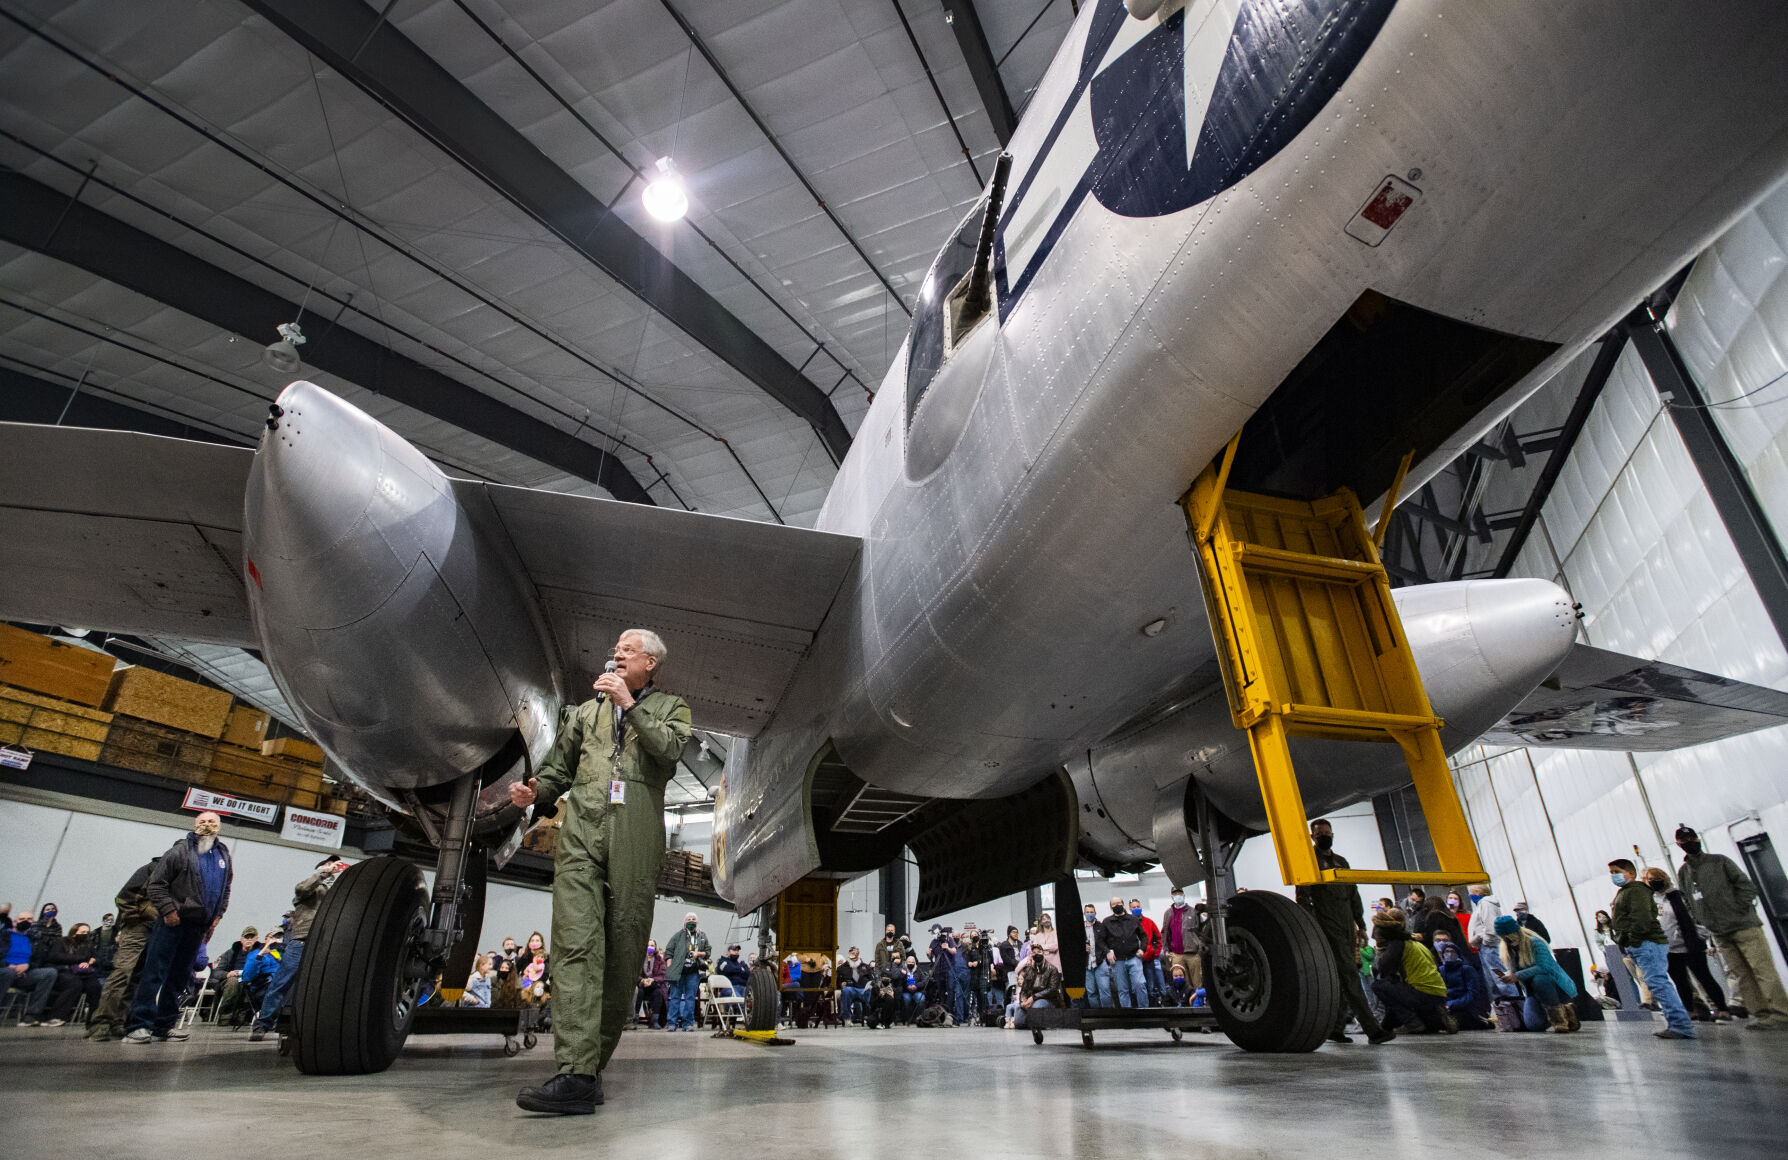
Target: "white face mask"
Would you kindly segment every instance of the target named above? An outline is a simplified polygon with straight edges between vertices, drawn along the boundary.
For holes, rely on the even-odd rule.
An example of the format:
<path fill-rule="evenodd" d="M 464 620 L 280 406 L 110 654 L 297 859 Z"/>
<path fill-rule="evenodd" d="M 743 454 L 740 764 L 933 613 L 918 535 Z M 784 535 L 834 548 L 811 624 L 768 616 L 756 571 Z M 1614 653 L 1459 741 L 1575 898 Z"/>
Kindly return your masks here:
<path fill-rule="evenodd" d="M 1172 905 L 1176 908 L 1182 908 L 1186 905 L 1185 898 L 1179 895 L 1174 895 L 1172 901 Z"/>

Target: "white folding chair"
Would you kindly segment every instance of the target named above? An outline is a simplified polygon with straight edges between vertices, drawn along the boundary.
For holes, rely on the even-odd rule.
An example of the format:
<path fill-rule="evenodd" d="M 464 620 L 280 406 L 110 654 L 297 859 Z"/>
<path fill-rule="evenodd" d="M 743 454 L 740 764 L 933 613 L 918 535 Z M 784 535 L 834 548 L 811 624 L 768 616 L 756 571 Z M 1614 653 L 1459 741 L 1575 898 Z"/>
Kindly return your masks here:
<path fill-rule="evenodd" d="M 733 988 L 730 981 L 723 975 L 716 974 L 711 976 L 705 990 L 707 998 L 707 1009 L 705 1014 L 714 1017 L 723 1030 L 730 1032 L 735 1022 L 745 1015 L 745 1001 Z"/>
<path fill-rule="evenodd" d="M 204 981 L 193 999 L 192 1003 L 182 1009 L 178 1019 L 178 1026 L 182 1029 L 189 1029 L 202 1007 L 207 997 L 212 994 L 212 987 L 214 972 L 208 971 Z"/>

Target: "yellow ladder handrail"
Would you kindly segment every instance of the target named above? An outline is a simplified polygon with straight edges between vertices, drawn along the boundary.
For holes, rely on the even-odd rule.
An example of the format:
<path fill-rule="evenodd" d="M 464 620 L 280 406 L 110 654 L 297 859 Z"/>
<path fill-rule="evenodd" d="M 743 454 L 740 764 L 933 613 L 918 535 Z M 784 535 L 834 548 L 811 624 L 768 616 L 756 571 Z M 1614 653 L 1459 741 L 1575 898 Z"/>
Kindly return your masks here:
<path fill-rule="evenodd" d="M 1311 502 L 1233 491 L 1228 485 L 1239 445 L 1239 433 L 1182 497 L 1235 725 L 1247 733 L 1285 883 L 1292 885 L 1344 882 L 1388 883 L 1479 880 L 1485 875 L 1447 765 L 1440 729 L 1400 622 L 1378 549 L 1414 453 L 1403 456 L 1376 530 L 1368 531 L 1358 500 L 1348 488 Z M 1293 736 L 1397 744 L 1410 771 L 1442 869 L 1438 871 L 1324 870 L 1317 862 L 1290 748 Z"/>

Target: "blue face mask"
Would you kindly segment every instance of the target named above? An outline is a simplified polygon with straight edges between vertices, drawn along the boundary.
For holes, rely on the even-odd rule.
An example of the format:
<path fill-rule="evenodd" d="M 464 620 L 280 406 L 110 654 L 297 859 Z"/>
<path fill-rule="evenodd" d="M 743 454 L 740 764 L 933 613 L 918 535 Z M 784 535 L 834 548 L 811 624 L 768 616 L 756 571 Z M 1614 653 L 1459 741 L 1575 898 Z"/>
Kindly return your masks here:
<path fill-rule="evenodd" d="M 1479 894 L 1469 894 L 1470 901 L 1474 906 L 1480 902 L 1483 896 Z"/>
<path fill-rule="evenodd" d="M 1141 916 L 1142 912 L 1141 908 L 1132 908 L 1131 914 L 1135 916 Z"/>
<path fill-rule="evenodd" d="M 1626 885 L 1629 880 L 1627 876 L 1624 872 L 1614 872 L 1610 875 L 1612 883 L 1618 887 Z"/>

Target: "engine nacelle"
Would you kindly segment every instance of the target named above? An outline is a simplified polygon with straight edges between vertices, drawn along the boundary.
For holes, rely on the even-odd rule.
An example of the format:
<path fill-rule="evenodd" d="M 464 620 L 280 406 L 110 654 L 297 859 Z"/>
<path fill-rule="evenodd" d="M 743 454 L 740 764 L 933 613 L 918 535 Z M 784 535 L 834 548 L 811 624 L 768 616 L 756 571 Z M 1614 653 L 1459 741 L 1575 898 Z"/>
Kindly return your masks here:
<path fill-rule="evenodd" d="M 1082 850 L 1110 866 L 1160 859 L 1170 872 L 1191 870 L 1176 853 L 1186 829 L 1186 780 L 1194 778 L 1215 806 L 1240 824 L 1265 832 L 1269 826 L 1246 736 L 1234 727 L 1220 680 L 1168 712 L 1096 749 L 1069 769 L 1081 806 Z M 1449 754 L 1469 745 L 1555 671 L 1569 653 L 1576 634 L 1576 615 L 1568 593 L 1543 579 L 1465 581 L 1404 588 L 1392 593 L 1435 714 L 1446 722 L 1441 739 Z M 1408 784 L 1409 774 L 1397 746 L 1294 739 L 1293 755 L 1307 813 L 1312 817 Z"/>

